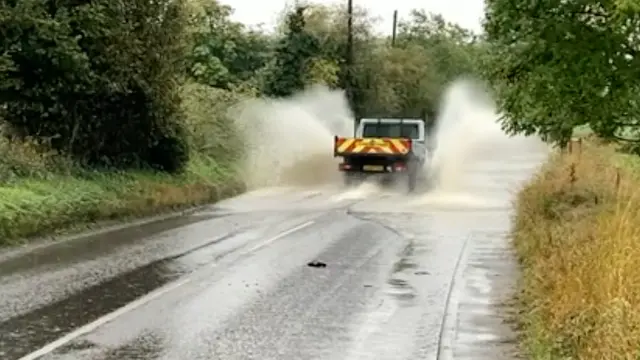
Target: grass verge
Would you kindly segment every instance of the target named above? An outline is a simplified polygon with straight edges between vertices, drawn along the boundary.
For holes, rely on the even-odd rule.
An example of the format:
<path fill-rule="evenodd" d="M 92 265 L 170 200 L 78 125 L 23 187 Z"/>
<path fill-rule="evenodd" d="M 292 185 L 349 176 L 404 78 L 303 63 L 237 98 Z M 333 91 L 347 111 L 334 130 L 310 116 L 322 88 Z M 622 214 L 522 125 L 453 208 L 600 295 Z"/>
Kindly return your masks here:
<path fill-rule="evenodd" d="M 243 145 L 232 123 L 225 115 L 228 108 L 242 99 L 241 95 L 192 83 L 183 89 L 186 122 L 192 154 L 188 167 L 183 174 L 177 175 L 148 171 L 102 172 L 85 170 L 59 156 L 29 142 L 10 142 L 0 133 L 0 224 L 0 246 L 21 243 L 26 239 L 47 234 L 79 230 L 100 221 L 111 220 L 124 220 L 153 215 L 213 202 L 245 190 L 234 167 L 241 156 Z"/>
<path fill-rule="evenodd" d="M 535 178 L 521 192 L 517 200 L 514 233 L 514 242 L 523 270 L 519 300 L 521 307 L 520 321 L 523 332 L 523 345 L 528 358 L 536 360 L 567 359 L 601 360 L 616 359 L 638 359 L 640 346 L 640 246 L 640 175 L 640 163 L 637 159 L 617 154 L 612 148 L 589 141 L 572 153 L 554 155 Z"/>
<path fill-rule="evenodd" d="M 0 186 L 0 245 L 12 245 L 23 241 L 27 238 L 63 231 L 78 230 L 99 221 L 108 220 L 123 220 L 153 215 L 213 202 L 235 194 L 243 190 L 241 185 L 229 170 L 203 158 L 193 160 L 184 174 L 178 176 L 149 172 L 104 173 L 98 172 L 78 172 L 66 175 L 52 173 L 45 177 L 36 176 L 19 178 Z"/>

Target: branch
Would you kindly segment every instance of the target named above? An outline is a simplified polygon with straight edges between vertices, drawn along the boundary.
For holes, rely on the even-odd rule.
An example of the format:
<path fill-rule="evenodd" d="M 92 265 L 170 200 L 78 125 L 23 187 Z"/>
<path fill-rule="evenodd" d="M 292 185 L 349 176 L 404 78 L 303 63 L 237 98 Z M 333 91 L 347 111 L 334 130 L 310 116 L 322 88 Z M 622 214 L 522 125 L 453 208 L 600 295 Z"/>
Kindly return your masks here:
<path fill-rule="evenodd" d="M 626 138 L 613 134 L 610 136 L 615 139 L 615 140 L 627 142 L 632 143 L 640 143 L 640 139 L 632 139 Z"/>

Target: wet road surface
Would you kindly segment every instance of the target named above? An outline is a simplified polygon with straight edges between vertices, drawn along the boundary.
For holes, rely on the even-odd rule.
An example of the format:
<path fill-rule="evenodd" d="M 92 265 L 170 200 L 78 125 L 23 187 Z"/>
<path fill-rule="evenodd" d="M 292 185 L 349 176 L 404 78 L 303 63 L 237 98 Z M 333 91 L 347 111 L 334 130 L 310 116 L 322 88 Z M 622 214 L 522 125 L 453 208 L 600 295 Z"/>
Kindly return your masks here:
<path fill-rule="evenodd" d="M 467 193 L 410 196 L 365 185 L 351 190 L 328 187 L 313 189 L 270 189 L 249 193 L 186 216 L 100 234 L 18 252 L 0 254 L 0 359 L 194 359 L 481 359 L 512 359 L 512 336 L 499 308 L 512 287 L 515 270 L 506 239 L 509 228 L 511 190 L 544 159 L 541 153 L 525 153 L 497 161 L 478 162 L 468 173 Z M 311 261 L 322 261 L 327 267 L 309 267 Z"/>

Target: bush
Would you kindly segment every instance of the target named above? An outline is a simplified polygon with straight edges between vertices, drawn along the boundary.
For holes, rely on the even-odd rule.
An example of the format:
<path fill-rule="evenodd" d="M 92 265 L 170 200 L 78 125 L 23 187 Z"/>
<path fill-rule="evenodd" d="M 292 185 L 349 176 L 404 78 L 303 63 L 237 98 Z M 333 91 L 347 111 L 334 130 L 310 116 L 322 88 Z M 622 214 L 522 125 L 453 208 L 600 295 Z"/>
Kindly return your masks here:
<path fill-rule="evenodd" d="M 580 152 L 554 156 L 543 170 L 518 196 L 514 233 L 515 245 L 524 269 L 522 288 L 523 320 L 526 347 L 532 359 L 635 359 L 640 349 L 640 269 L 636 264 L 640 256 L 640 195 L 637 190 L 640 184 L 639 159 L 618 155 L 612 148 L 588 142 Z"/>
<path fill-rule="evenodd" d="M 187 115 L 185 121 L 187 132 L 188 142 L 194 151 L 206 156 L 218 158 L 227 165 L 233 164 L 242 157 L 244 148 L 244 139 L 237 130 L 232 119 L 227 116 L 230 108 L 246 97 L 240 93 L 227 91 L 210 87 L 205 85 L 190 83 L 183 87 L 182 91 L 185 111 Z"/>
<path fill-rule="evenodd" d="M 181 64 L 187 49 L 182 43 L 186 20 L 182 1 L 165 0 L 150 2 L 142 0 L 115 2 L 103 0 L 88 3 L 60 2 L 55 3 L 27 0 L 12 3 L 4 2 L 0 7 L 0 23 L 4 30 L 0 44 L 3 75 L 0 79 L 0 103 L 5 105 L 3 116 L 13 134 L 23 138 L 32 137 L 49 142 L 54 149 L 72 156 L 81 164 L 123 168 L 132 167 L 150 167 L 167 171 L 178 171 L 185 166 L 188 157 L 181 127 L 184 116 L 180 102 L 178 79 L 182 73 Z"/>
<path fill-rule="evenodd" d="M 152 170 L 114 171 L 89 169 L 79 165 L 70 158 L 34 141 L 11 141 L 0 130 L 0 228 L 0 245 L 10 244 L 29 237 L 88 226 L 102 220 L 118 220 L 149 215 L 211 202 L 241 192 L 245 188 L 235 169 L 235 163 L 240 156 L 243 145 L 231 122 L 222 114 L 241 97 L 233 93 L 192 84 L 183 88 L 186 121 L 179 130 L 185 141 L 178 144 L 169 138 L 158 143 L 156 147 L 159 158 L 168 153 L 190 152 L 191 156 L 184 170 L 179 174 L 170 175 L 163 171 Z M 166 151 L 171 146 L 179 149 Z"/>

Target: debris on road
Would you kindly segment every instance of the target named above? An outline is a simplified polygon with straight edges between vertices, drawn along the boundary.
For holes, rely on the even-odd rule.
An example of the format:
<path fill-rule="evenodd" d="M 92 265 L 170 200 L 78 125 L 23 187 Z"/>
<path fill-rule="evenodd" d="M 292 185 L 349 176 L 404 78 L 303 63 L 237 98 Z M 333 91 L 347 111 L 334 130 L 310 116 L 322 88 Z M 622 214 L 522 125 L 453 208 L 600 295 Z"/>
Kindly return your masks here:
<path fill-rule="evenodd" d="M 307 264 L 307 266 L 311 267 L 320 268 L 325 268 L 327 266 L 326 263 L 317 261 L 312 261 Z"/>

